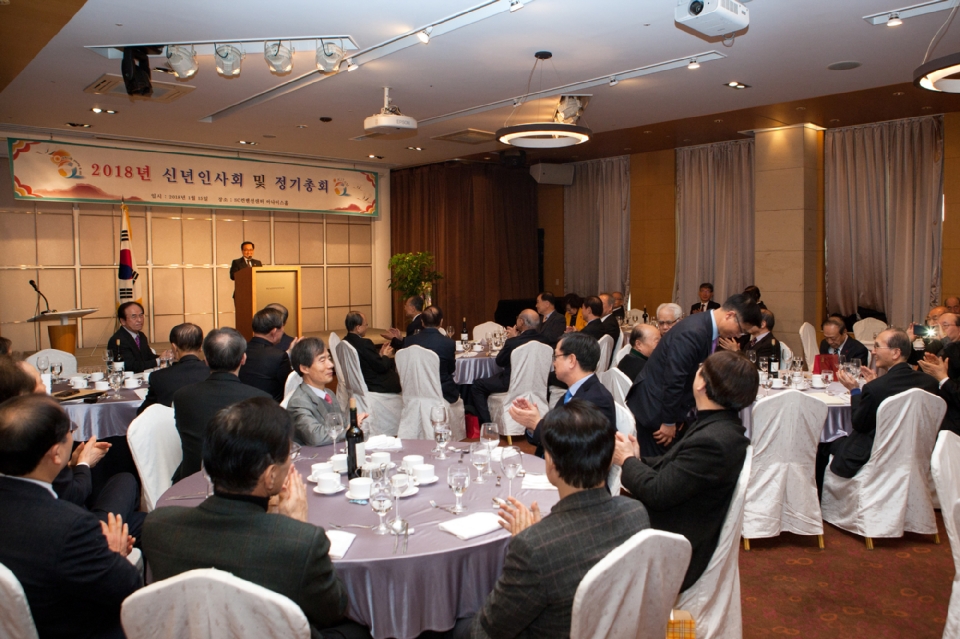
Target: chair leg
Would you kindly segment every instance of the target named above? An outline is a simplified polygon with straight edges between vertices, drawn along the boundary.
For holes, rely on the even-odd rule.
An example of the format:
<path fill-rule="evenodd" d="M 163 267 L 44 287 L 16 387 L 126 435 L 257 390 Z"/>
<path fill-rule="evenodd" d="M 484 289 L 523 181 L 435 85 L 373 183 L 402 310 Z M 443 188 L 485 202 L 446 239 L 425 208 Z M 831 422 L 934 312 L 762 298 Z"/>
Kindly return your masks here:
<path fill-rule="evenodd" d="M 934 537 L 935 544 L 940 545 L 941 542 L 938 533 L 936 533 L 935 532 Z"/>
<path fill-rule="evenodd" d="M 745 538 L 743 540 L 744 550 L 746 551 L 750 551 L 750 544 L 749 539 Z"/>
<path fill-rule="evenodd" d="M 865 537 L 865 541 L 867 549 L 872 551 L 874 548 L 873 542 L 872 538 L 868 537 Z"/>
<path fill-rule="evenodd" d="M 824 541 L 822 533 L 821 535 L 818 535 L 818 544 L 820 549 L 824 549 L 825 548 Z"/>
<path fill-rule="evenodd" d="M 507 435 L 507 440 L 508 446 L 512 446 L 512 437 L 511 435 Z"/>

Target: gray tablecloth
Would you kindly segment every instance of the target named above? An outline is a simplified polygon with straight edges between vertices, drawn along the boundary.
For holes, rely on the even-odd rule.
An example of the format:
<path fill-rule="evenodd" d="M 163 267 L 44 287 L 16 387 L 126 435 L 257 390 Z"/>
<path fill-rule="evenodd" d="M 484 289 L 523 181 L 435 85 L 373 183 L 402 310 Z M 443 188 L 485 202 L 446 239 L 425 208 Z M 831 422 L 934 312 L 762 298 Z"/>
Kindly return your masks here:
<path fill-rule="evenodd" d="M 821 443 L 830 442 L 852 432 L 851 408 L 849 404 L 842 406 L 828 405 L 828 413 L 820 438 Z M 750 439 L 752 431 L 752 416 L 753 404 L 752 406 L 743 409 L 740 414 L 743 424 L 746 430 L 746 436 Z M 840 397 L 847 390 L 841 385 L 835 382 L 831 386 L 830 390 Z M 760 390 L 768 396 L 782 392 L 782 390 Z M 825 392 L 821 389 L 808 389 L 803 392 Z"/>
<path fill-rule="evenodd" d="M 130 424 L 136 416 L 136 412 L 142 401 L 133 389 L 120 389 L 121 399 L 105 398 L 101 397 L 97 403 L 89 404 L 82 402 L 61 404 L 70 418 L 79 428 L 74 434 L 74 441 L 87 441 L 92 435 L 100 439 L 117 436 L 125 436 Z M 53 388 L 54 392 L 69 388 L 69 385 L 58 385 Z M 113 391 L 109 390 L 108 394 L 113 396 Z"/>
<path fill-rule="evenodd" d="M 433 459 L 429 451 L 436 445 L 430 441 L 404 440 L 403 451 L 391 451 L 393 460 L 399 463 L 404 455 L 419 454 L 436 466 L 439 482 L 419 488 L 418 494 L 400 500 L 400 514 L 415 528 L 406 555 L 393 555 L 393 536 L 376 536 L 368 530 L 345 529 L 357 535 L 345 557 L 333 562 L 349 593 L 349 617 L 369 626 L 375 638 L 412 639 L 427 630 L 444 631 L 452 628 L 457 618 L 472 615 L 479 610 L 500 574 L 510 536 L 503 530 L 465 541 L 440 530 L 437 525 L 455 516 L 428 505 L 431 499 L 442 505 L 452 505 L 455 499 L 446 481 L 447 468 L 460 458 L 457 454 L 444 461 Z M 375 524 L 378 518 L 369 506 L 348 503 L 344 492 L 329 496 L 313 494 L 311 482 L 308 486 L 309 522 L 326 527 L 331 523 Z M 507 497 L 507 478 L 497 489 L 495 477 L 482 484 L 471 483 L 462 500 L 468 512 L 497 512 L 491 506 L 493 496 Z M 158 507 L 170 505 L 195 506 L 203 499 L 169 501 L 168 497 L 203 493 L 207 483 L 198 472 L 176 484 L 159 500 Z M 520 490 L 522 479 L 514 479 L 514 495 L 526 504 L 537 501 L 545 515 L 560 498 L 556 490 Z M 304 447 L 296 467 L 306 478 L 311 464 L 326 460 L 332 452 L 332 446 Z M 531 455 L 523 455 L 523 461 L 526 472 L 544 473 L 544 461 Z M 471 466 L 471 479 L 476 478 L 476 470 Z M 499 464 L 493 461 L 493 469 L 499 473 Z"/>
<path fill-rule="evenodd" d="M 471 384 L 477 379 L 491 376 L 502 370 L 495 362 L 495 356 L 488 357 L 481 354 L 472 355 L 466 358 L 458 352 L 456 360 L 456 368 L 454 376 L 454 381 L 459 385 Z"/>

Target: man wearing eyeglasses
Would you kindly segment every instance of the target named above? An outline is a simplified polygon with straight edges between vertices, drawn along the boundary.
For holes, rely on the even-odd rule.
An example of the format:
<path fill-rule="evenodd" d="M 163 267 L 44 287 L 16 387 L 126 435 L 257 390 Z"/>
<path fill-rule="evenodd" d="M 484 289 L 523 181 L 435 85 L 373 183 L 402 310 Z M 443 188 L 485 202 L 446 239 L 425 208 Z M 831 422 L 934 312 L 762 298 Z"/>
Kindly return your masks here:
<path fill-rule="evenodd" d="M 760 309 L 752 299 L 741 293 L 728 298 L 718 310 L 694 314 L 666 330 L 661 326 L 662 339 L 628 393 L 626 400 L 637 421 L 637 439 L 640 445 L 641 457 L 652 457 L 663 454 L 677 435 L 678 427 L 692 419 L 695 404 L 692 387 L 699 365 L 717 349 L 720 338 L 738 338 L 746 332 L 762 324 Z"/>
<path fill-rule="evenodd" d="M 947 411 L 941 425 L 941 430 L 949 430 L 960 435 L 960 326 L 958 326 L 958 316 L 952 313 L 946 313 L 939 318 L 940 329 L 943 334 L 943 347 L 936 355 L 928 351 L 918 363 L 919 367 L 926 373 L 932 376 L 937 380 L 940 390 L 940 395 L 947 403 Z M 953 298 L 948 298 L 948 303 Z"/>
<path fill-rule="evenodd" d="M 678 322 L 683 318 L 682 309 L 678 304 L 672 303 L 664 303 L 657 308 L 656 317 L 656 322 L 662 337 Z"/>

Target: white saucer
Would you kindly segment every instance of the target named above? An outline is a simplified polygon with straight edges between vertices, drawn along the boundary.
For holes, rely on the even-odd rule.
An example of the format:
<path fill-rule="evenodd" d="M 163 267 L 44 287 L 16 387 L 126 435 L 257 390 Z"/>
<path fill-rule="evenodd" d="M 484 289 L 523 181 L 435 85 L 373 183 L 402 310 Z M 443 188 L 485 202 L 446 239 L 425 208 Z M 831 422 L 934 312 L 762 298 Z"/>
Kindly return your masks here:
<path fill-rule="evenodd" d="M 354 496 L 348 491 L 345 493 L 345 497 L 349 500 L 361 500 L 365 501 L 369 500 L 369 496 L 365 497 Z"/>
<path fill-rule="evenodd" d="M 432 476 L 434 477 L 424 480 L 419 480 L 414 477 L 413 480 L 415 486 L 425 485 L 429 485 L 434 483 L 439 480 L 439 476 Z"/>
<path fill-rule="evenodd" d="M 314 487 L 313 492 L 323 495 L 332 495 L 341 492 L 347 487 L 341 483 L 335 490 L 331 491 L 324 491 L 320 490 L 319 486 Z"/>
<path fill-rule="evenodd" d="M 414 485 L 410 485 L 405 492 L 400 495 L 401 498 L 411 497 L 419 492 L 419 488 Z"/>
<path fill-rule="evenodd" d="M 825 385 L 811 385 L 810 389 L 811 388 L 817 390 L 822 390 L 826 389 L 827 386 Z"/>

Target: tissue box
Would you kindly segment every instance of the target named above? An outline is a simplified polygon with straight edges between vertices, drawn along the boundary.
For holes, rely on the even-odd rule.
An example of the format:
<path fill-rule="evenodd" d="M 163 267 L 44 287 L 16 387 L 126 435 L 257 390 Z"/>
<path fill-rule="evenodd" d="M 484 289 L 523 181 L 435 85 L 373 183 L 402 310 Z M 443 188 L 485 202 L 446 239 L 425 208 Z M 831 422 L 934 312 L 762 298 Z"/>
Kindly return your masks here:
<path fill-rule="evenodd" d="M 673 610 L 667 628 L 666 639 L 695 639 L 696 635 L 695 628 L 695 622 L 692 616 L 689 612 L 680 610 Z"/>

